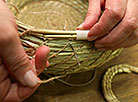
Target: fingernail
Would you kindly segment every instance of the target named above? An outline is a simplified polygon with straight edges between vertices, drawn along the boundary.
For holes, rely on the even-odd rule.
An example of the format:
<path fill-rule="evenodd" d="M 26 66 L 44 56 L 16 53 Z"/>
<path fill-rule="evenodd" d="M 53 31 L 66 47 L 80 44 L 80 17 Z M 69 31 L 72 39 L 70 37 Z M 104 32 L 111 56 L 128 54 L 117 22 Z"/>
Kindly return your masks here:
<path fill-rule="evenodd" d="M 97 39 L 97 37 L 95 36 L 90 36 L 92 37 L 88 37 L 88 41 L 92 41 Z"/>
<path fill-rule="evenodd" d="M 34 71 L 36 71 L 35 60 L 36 59 L 32 59 L 31 61 L 33 68 Z"/>
<path fill-rule="evenodd" d="M 33 87 L 37 85 L 38 79 L 36 75 L 34 74 L 32 70 L 29 70 L 29 71 L 25 73 L 24 78 L 24 80 L 29 87 Z"/>
<path fill-rule="evenodd" d="M 46 67 L 50 67 L 50 65 L 49 61 L 47 61 L 46 66 Z"/>
<path fill-rule="evenodd" d="M 104 45 L 99 44 L 95 44 L 95 47 L 98 48 L 104 47 Z"/>
<path fill-rule="evenodd" d="M 83 30 L 83 25 L 84 23 L 80 24 L 76 29 L 77 30 Z"/>

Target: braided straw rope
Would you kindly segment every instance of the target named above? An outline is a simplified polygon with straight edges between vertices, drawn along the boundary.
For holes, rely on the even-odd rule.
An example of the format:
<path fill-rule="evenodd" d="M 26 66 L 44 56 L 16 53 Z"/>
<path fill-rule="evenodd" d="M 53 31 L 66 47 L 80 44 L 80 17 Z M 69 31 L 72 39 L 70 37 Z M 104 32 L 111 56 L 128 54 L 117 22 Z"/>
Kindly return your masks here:
<path fill-rule="evenodd" d="M 119 49 L 112 51 L 113 50 L 107 51 L 96 51 L 96 50 L 93 45 L 94 42 L 82 41 L 76 41 L 76 35 L 75 28 L 84 21 L 88 6 L 88 1 L 86 0 L 7 0 L 7 2 L 10 6 L 10 8 L 14 14 L 17 20 L 18 29 L 21 41 L 24 47 L 24 48 L 30 59 L 32 59 L 38 47 L 45 45 L 49 46 L 51 51 L 49 56 L 48 58 L 51 66 L 50 67 L 45 69 L 44 74 L 47 75 L 54 75 L 57 77 L 53 77 L 45 81 L 41 81 L 38 83 L 46 83 L 55 79 L 56 79 L 68 85 L 75 86 L 82 86 L 87 84 L 77 85 L 75 85 L 71 84 L 59 79 L 73 73 L 78 73 L 88 71 L 101 66 L 110 60 L 119 55 L 122 50 L 123 49 Z M 104 77 L 103 85 L 104 93 L 105 96 L 109 102 L 110 102 L 112 101 L 107 98 L 113 96 L 113 99 L 117 100 L 115 96 L 113 94 L 111 90 L 111 86 L 107 84 L 108 81 L 112 82 L 110 78 L 109 78 L 110 80 L 107 79 L 108 77 Z M 112 78 L 116 72 L 112 71 L 108 73 Z M 88 83 L 92 81 L 94 79 L 91 79 Z M 108 90 L 106 92 L 106 89 L 110 89 Z M 111 102 L 116 102 L 117 101 L 113 101 Z M 108 95 L 111 94 L 111 96 Z"/>
<path fill-rule="evenodd" d="M 105 97 L 108 102 L 120 102 L 114 94 L 112 90 L 112 85 L 111 87 L 112 80 L 115 76 L 116 75 L 119 73 L 125 73 L 123 72 L 128 73 L 133 73 L 131 72 L 136 73 L 138 73 L 138 68 L 136 67 L 125 64 L 119 64 L 121 65 L 117 65 L 112 67 L 108 69 L 103 78 L 102 86 L 103 88 L 103 93 Z"/>

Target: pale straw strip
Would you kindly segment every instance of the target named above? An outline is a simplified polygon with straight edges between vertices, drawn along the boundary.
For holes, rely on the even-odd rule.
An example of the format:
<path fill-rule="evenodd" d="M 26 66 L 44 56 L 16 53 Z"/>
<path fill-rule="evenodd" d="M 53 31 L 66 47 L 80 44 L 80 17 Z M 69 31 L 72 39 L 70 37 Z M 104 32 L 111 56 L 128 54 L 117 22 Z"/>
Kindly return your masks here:
<path fill-rule="evenodd" d="M 44 84 L 54 80 L 57 79 L 65 77 L 66 76 L 57 76 L 55 77 L 50 78 L 47 80 L 41 80 L 37 82 L 40 84 Z"/>

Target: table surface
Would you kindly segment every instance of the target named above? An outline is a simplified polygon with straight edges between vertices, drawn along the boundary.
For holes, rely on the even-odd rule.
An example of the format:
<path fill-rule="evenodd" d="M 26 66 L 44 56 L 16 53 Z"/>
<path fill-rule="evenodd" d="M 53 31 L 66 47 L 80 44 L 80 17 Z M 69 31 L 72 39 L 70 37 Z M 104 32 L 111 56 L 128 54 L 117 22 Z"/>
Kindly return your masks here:
<path fill-rule="evenodd" d="M 96 77 L 93 82 L 88 85 L 81 87 L 72 87 L 65 85 L 62 83 L 56 81 L 56 82 L 44 84 L 40 86 L 36 92 L 28 99 L 24 102 L 106 102 L 103 96 L 102 91 L 101 85 L 102 77 L 109 66 L 112 66 L 118 64 L 129 64 L 138 67 L 138 45 L 135 46 L 130 48 L 124 49 L 120 56 L 119 56 L 105 64 L 102 67 L 98 68 L 98 72 Z M 113 80 L 112 86 L 113 90 L 113 91 L 121 102 L 138 102 L 138 78 L 137 74 L 131 73 L 133 74 L 128 74 L 124 73 L 122 74 L 118 74 Z M 73 83 L 80 83 L 85 81 L 89 79 L 91 76 L 92 71 L 88 72 L 72 75 L 70 79 Z"/>

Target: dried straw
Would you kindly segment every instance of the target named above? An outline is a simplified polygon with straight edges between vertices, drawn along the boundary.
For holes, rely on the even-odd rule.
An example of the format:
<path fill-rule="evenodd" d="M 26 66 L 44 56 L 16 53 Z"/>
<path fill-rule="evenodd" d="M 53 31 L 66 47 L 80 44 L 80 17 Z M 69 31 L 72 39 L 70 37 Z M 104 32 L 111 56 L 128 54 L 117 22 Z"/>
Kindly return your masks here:
<path fill-rule="evenodd" d="M 47 0 L 14 0 L 7 0 L 8 5 L 9 4 L 12 11 L 14 13 L 17 20 L 18 29 L 23 46 L 30 59 L 32 59 L 34 55 L 37 48 L 43 45 L 45 45 L 49 46 L 51 51 L 49 57 L 49 61 L 51 66 L 49 68 L 45 69 L 44 74 L 52 74 L 58 76 L 62 76 L 74 73 L 77 73 L 92 70 L 95 68 L 99 67 L 113 58 L 119 55 L 121 51 L 121 49 L 120 49 L 113 51 L 96 51 L 93 45 L 94 42 L 82 41 L 76 41 L 76 33 L 75 29 L 79 24 L 83 22 L 87 11 L 88 4 L 87 0 L 53 0 L 55 1 Z M 53 21 L 54 23 L 51 22 Z"/>

